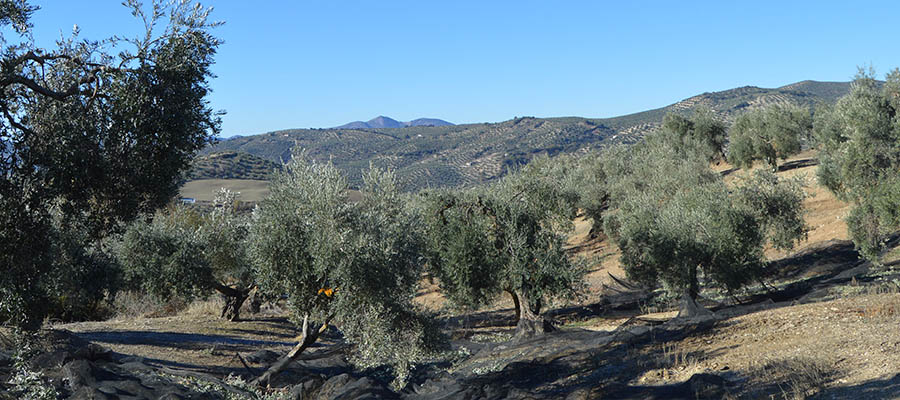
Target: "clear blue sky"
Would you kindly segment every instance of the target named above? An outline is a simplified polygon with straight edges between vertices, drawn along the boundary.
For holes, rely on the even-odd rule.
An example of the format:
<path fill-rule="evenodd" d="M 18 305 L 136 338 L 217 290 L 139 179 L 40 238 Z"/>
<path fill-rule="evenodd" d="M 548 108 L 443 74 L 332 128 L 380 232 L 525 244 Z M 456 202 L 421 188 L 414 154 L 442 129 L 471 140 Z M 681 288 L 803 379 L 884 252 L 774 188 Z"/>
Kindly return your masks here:
<path fill-rule="evenodd" d="M 880 75 L 900 65 L 900 1 L 731 2 L 613 1 L 370 1 L 208 0 L 203 3 L 214 7 L 213 18 L 227 23 L 215 33 L 224 40 L 216 60 L 212 106 L 226 111 L 223 136 L 305 127 L 328 127 L 385 115 L 401 120 L 432 116 L 456 123 L 500 121 L 523 115 L 609 117 L 660 107 L 699 93 L 747 85 L 776 87 L 802 80 L 845 81 L 851 79 L 858 65 L 873 65 Z M 84 38 L 102 38 L 115 33 L 138 32 L 140 25 L 117 0 L 66 1 L 31 0 L 42 8 L 33 18 L 37 41 L 47 43 L 78 24 Z"/>

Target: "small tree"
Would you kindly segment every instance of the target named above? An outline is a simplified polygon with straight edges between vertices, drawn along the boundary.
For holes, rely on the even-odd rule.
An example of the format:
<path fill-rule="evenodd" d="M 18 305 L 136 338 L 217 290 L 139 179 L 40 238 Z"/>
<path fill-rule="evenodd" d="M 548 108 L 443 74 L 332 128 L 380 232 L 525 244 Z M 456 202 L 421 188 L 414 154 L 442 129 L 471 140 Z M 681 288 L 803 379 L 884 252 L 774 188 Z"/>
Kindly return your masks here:
<path fill-rule="evenodd" d="M 887 74 L 885 85 L 880 89 L 873 72 L 861 69 L 855 79 L 850 93 L 838 100 L 834 107 L 817 115 L 814 131 L 821 146 L 818 174 L 819 180 L 843 201 L 850 202 L 853 206 L 847 218 L 847 222 L 851 238 L 864 257 L 878 263 L 887 236 L 900 227 L 900 176 L 897 172 L 900 167 L 900 81 L 900 70 L 896 69 Z"/>
<path fill-rule="evenodd" d="M 350 202 L 347 196 L 349 188 L 346 178 L 332 165 L 309 162 L 300 153 L 273 178 L 270 196 L 261 203 L 255 214 L 252 232 L 252 253 L 261 289 L 275 295 L 286 294 L 293 319 L 302 327 L 302 339 L 292 351 L 256 380 L 264 384 L 300 355 L 332 323 L 339 327 L 348 341 L 356 345 L 355 360 L 364 365 L 386 362 L 394 366 L 399 382 L 403 381 L 409 365 L 419 359 L 439 342 L 436 332 L 417 310 L 412 302 L 422 270 L 421 241 L 416 234 L 416 219 L 407 209 L 405 199 L 399 194 L 394 174 L 373 168 L 365 176 L 361 202 Z"/>
<path fill-rule="evenodd" d="M 716 285 L 733 290 L 758 277 L 762 270 L 764 245 L 769 242 L 780 248 L 789 248 L 806 233 L 806 228 L 802 218 L 802 192 L 797 182 L 781 182 L 774 175 L 759 173 L 733 190 L 727 187 L 719 174 L 708 168 L 707 160 L 701 152 L 675 152 L 665 136 L 653 135 L 631 148 L 611 151 L 607 161 L 611 206 L 606 218 L 605 228 L 622 252 L 621 263 L 630 278 L 653 286 L 661 281 L 669 291 L 684 293 L 682 315 L 690 316 L 700 309 L 695 301 L 700 292 L 701 274 Z"/>
<path fill-rule="evenodd" d="M 580 287 L 585 270 L 580 265 L 571 263 L 563 249 L 564 237 L 562 233 L 571 225 L 572 206 L 558 206 L 569 203 L 562 198 L 558 180 L 544 179 L 539 175 L 527 172 L 509 175 L 496 184 L 485 189 L 460 192 L 440 192 L 427 195 L 428 206 L 424 209 L 427 228 L 429 266 L 439 279 L 442 291 L 453 304 L 466 309 L 474 309 L 492 302 L 498 294 L 506 292 L 513 298 L 517 322 L 517 336 L 527 336 L 552 330 L 552 325 L 541 316 L 542 305 L 546 299 L 573 296 Z"/>
<path fill-rule="evenodd" d="M 213 211 L 203 218 L 200 234 L 204 247 L 204 255 L 210 269 L 212 288 L 221 294 L 226 301 L 222 311 L 222 317 L 232 321 L 240 320 L 240 309 L 256 285 L 249 253 L 249 242 L 250 220 L 249 215 L 240 215 L 237 211 L 239 194 L 222 187 L 215 195 L 213 203 Z"/>
<path fill-rule="evenodd" d="M 167 209 L 159 211 L 151 217 L 136 220 L 128 226 L 117 249 L 117 256 L 123 270 L 126 287 L 144 292 L 165 300 L 175 297 L 182 297 L 188 299 L 202 295 L 212 285 L 209 265 L 204 255 L 204 245 L 199 233 L 201 222 L 201 216 L 195 212 L 182 206 L 172 206 Z"/>
<path fill-rule="evenodd" d="M 725 124 L 717 119 L 712 111 L 706 108 L 698 108 L 690 118 L 677 114 L 669 113 L 663 118 L 662 131 L 666 134 L 673 135 L 672 142 L 675 147 L 680 150 L 683 146 L 688 146 L 699 150 L 710 161 L 718 161 L 725 158 L 724 150 L 727 134 L 727 129 Z M 693 144 L 686 144 L 689 140 Z"/>
<path fill-rule="evenodd" d="M 221 316 L 231 321 L 239 320 L 241 307 L 255 285 L 247 251 L 249 227 L 249 217 L 236 215 L 236 194 L 224 188 L 216 193 L 213 211 L 205 216 L 182 206 L 172 206 L 148 219 L 137 220 L 129 225 L 119 245 L 118 256 L 124 270 L 126 283 L 132 288 L 140 290 L 163 299 L 177 297 L 191 298 L 205 295 L 214 289 L 226 299 Z"/>
<path fill-rule="evenodd" d="M 729 148 L 728 161 L 739 168 L 750 168 L 755 160 L 765 160 L 773 170 L 777 172 L 777 159 L 785 159 L 800 152 L 804 140 L 809 138 L 812 131 L 812 117 L 808 109 L 794 105 L 781 105 L 777 104 L 747 112 L 738 116 L 729 131 Z"/>

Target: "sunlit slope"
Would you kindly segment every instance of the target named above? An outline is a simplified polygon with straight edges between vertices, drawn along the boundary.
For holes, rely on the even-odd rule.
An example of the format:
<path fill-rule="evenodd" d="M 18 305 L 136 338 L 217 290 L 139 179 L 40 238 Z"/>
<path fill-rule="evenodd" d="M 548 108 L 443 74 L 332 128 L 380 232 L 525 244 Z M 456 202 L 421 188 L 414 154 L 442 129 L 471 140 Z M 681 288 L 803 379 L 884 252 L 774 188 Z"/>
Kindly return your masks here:
<path fill-rule="evenodd" d="M 724 121 L 731 121 L 738 113 L 760 106 L 789 103 L 811 106 L 822 103 L 831 103 L 849 90 L 849 83 L 804 81 L 777 88 L 762 88 L 749 86 L 697 95 L 664 107 L 613 118 L 593 118 L 571 117 L 546 118 L 520 117 L 497 123 L 485 123 L 450 126 L 420 126 L 403 128 L 351 129 L 291 129 L 225 140 L 205 150 L 204 154 L 226 151 L 248 153 L 280 164 L 289 159 L 294 148 L 305 149 L 311 158 L 324 162 L 330 161 L 347 175 L 355 187 L 361 183 L 361 171 L 371 164 L 393 168 L 409 190 L 433 187 L 469 186 L 493 180 L 504 174 L 509 167 L 526 162 L 536 155 L 576 152 L 604 147 L 614 143 L 632 143 L 658 127 L 667 112 L 689 114 L 701 107 L 709 109 Z"/>

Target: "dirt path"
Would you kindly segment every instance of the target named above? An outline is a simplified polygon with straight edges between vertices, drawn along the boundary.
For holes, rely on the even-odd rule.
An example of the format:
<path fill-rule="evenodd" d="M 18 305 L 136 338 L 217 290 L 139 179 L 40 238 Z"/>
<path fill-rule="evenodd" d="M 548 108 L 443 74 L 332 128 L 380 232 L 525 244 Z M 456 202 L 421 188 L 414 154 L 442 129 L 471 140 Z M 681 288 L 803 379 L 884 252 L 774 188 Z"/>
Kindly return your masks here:
<path fill-rule="evenodd" d="M 84 322 L 58 325 L 53 328 L 72 331 L 80 337 L 107 347 L 116 352 L 144 358 L 146 363 L 151 365 L 210 372 L 226 376 L 230 372 L 246 372 L 235 354 L 245 355 L 261 350 L 270 350 L 281 354 L 285 353 L 296 343 L 295 338 L 299 332 L 285 317 L 269 316 L 237 322 L 229 322 L 212 315 L 200 316 L 187 314 L 172 317 L 124 319 L 98 322 Z"/>

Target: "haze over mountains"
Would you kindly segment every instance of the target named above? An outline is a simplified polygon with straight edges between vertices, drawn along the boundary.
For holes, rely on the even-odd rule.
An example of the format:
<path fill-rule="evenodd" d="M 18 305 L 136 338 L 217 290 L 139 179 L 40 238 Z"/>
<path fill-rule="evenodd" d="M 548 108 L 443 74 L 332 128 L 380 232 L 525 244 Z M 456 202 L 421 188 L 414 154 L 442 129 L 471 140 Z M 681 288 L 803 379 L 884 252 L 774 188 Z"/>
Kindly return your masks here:
<path fill-rule="evenodd" d="M 329 129 L 363 129 L 386 128 L 399 128 L 421 126 L 451 126 L 455 124 L 440 119 L 428 118 L 421 118 L 406 122 L 398 121 L 386 116 L 379 116 L 377 117 L 365 122 L 361 121 L 355 121 L 336 127 Z"/>
<path fill-rule="evenodd" d="M 427 126 L 419 125 L 397 126 L 404 123 L 385 117 L 380 117 L 364 123 L 329 129 L 290 129 L 224 140 L 204 150 L 201 157 L 227 151 L 249 154 L 278 163 L 289 161 L 293 147 L 306 149 L 308 156 L 315 160 L 332 163 L 346 174 L 354 185 L 361 184 L 361 172 L 371 164 L 393 168 L 409 190 L 424 188 L 474 185 L 501 177 L 509 167 L 526 163 L 536 155 L 588 151 L 619 143 L 632 143 L 659 127 L 666 113 L 690 114 L 703 106 L 725 121 L 730 121 L 741 112 L 774 103 L 792 103 L 810 107 L 834 102 L 850 90 L 850 82 L 829 82 L 804 81 L 776 88 L 742 87 L 716 92 L 700 94 L 664 107 L 612 118 L 557 117 L 553 118 L 522 117 L 502 122 Z M 208 171 L 229 171 L 207 163 Z"/>

